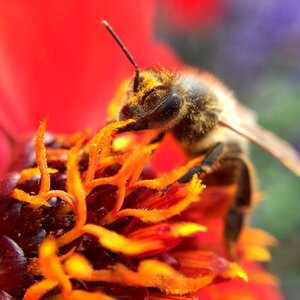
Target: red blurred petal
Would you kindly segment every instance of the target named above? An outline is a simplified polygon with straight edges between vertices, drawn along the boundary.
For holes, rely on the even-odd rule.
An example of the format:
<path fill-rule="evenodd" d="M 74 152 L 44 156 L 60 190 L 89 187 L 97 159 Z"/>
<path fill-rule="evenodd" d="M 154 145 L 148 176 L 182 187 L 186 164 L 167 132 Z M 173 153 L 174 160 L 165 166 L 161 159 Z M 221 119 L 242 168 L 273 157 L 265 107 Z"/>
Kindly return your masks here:
<path fill-rule="evenodd" d="M 4 135 L 0 132 L 0 174 L 2 174 L 7 168 L 9 164 L 11 152 L 10 146 L 8 141 Z"/>
<path fill-rule="evenodd" d="M 283 300 L 284 298 L 278 289 L 274 286 L 261 282 L 250 282 L 248 283 L 240 279 L 232 279 L 234 280 L 221 282 L 204 288 L 197 293 L 197 295 L 201 300 L 222 299 L 226 300 L 243 299 L 247 299 L 264 300 L 268 299 L 277 300 Z M 258 264 L 250 263 L 245 266 L 246 272 L 260 272 L 263 270 Z"/>
<path fill-rule="evenodd" d="M 183 151 L 181 146 L 175 140 L 170 134 L 168 134 L 164 137 L 163 141 L 160 146 L 156 151 L 155 155 L 151 158 L 151 163 L 154 167 L 155 165 L 155 170 L 162 173 L 165 172 L 170 171 L 174 168 L 177 168 L 183 165 L 186 161 L 187 160 L 186 155 Z"/>
<path fill-rule="evenodd" d="M 97 127 L 106 120 L 106 107 L 121 79 L 135 71 L 116 43 L 101 25 L 101 20 L 106 19 L 116 30 L 140 66 L 147 66 L 159 62 L 169 65 L 173 63 L 175 59 L 164 45 L 155 45 L 152 36 L 152 23 L 154 11 L 155 1 L 139 1 L 135 0 L 123 1 L 91 1 L 85 2 L 68 0 L 64 1 L 1 1 L 0 20 L 0 68 L 1 72 L 0 81 L 1 109 L 0 114 L 10 118 L 4 124 L 12 133 L 16 133 L 15 127 L 22 132 L 32 130 L 37 127 L 38 121 L 49 112 L 49 131 L 65 132 L 69 133 L 87 126 Z"/>
<path fill-rule="evenodd" d="M 182 0 L 164 0 L 161 2 L 164 14 L 163 13 L 163 18 L 167 20 L 166 22 L 172 30 L 190 31 L 201 28 L 203 30 L 207 30 L 215 28 L 219 23 L 221 21 L 222 17 L 226 11 L 227 4 L 227 0 L 188 0 L 190 1 Z"/>

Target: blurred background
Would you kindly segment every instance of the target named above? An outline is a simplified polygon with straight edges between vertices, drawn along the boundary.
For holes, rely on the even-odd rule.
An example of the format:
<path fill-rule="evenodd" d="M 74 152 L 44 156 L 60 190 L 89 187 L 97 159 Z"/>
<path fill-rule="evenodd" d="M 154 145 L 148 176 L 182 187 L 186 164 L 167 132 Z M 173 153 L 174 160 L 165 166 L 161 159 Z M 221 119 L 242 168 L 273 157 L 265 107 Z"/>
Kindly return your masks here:
<path fill-rule="evenodd" d="M 300 4 L 298 0 L 255 0 L 241 1 L 237 0 L 219 1 L 188 1 L 184 4 L 179 1 L 172 1 L 164 0 L 161 12 L 157 17 L 156 28 L 156 36 L 170 44 L 185 63 L 199 68 L 208 70 L 216 75 L 235 92 L 238 99 L 257 112 L 259 123 L 290 142 L 300 152 Z M 256 167 L 260 183 L 261 190 L 267 194 L 267 201 L 261 202 L 255 211 L 252 220 L 253 226 L 265 229 L 279 240 L 279 246 L 272 250 L 273 260 L 265 267 L 280 279 L 282 289 L 287 299 L 300 299 L 300 258 L 299 254 L 300 242 L 300 184 L 299 179 L 287 170 L 277 161 L 258 147 L 251 146 L 251 157 Z"/>

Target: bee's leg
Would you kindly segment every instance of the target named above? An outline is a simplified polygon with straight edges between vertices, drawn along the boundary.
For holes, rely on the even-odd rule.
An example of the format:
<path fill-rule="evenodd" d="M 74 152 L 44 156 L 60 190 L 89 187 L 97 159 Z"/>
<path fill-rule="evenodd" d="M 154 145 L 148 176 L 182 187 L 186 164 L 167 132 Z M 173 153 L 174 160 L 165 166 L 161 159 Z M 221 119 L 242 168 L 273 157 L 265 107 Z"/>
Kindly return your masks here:
<path fill-rule="evenodd" d="M 228 249 L 231 254 L 233 254 L 233 247 L 238 239 L 244 224 L 246 213 L 250 206 L 252 202 L 253 186 L 253 175 L 252 168 L 249 162 L 245 158 L 241 156 L 235 156 L 229 157 L 224 156 L 224 163 L 230 164 L 237 169 L 235 169 L 235 181 L 237 186 L 237 190 L 235 195 L 231 206 L 227 213 L 225 218 L 224 231 L 224 238 Z"/>
<path fill-rule="evenodd" d="M 166 133 L 165 131 L 161 132 L 155 137 L 155 138 L 150 141 L 150 144 L 153 144 L 158 143 L 162 141 Z"/>
<path fill-rule="evenodd" d="M 202 177 L 204 176 L 205 183 L 212 185 L 225 185 L 236 184 L 237 188 L 236 193 L 233 198 L 231 206 L 228 211 L 224 221 L 224 237 L 227 248 L 231 256 L 234 257 L 233 247 L 238 239 L 244 224 L 245 214 L 247 210 L 251 205 L 252 189 L 253 183 L 252 170 L 251 165 L 243 155 L 241 149 L 235 143 L 229 144 L 218 143 L 207 152 L 201 164 L 191 169 L 183 176 L 178 181 L 181 183 L 185 183 L 190 181 L 195 173 Z"/>
<path fill-rule="evenodd" d="M 210 149 L 206 154 L 203 160 L 199 166 L 196 166 L 191 169 L 177 181 L 180 183 L 186 183 L 190 181 L 195 174 L 198 174 L 199 176 L 203 176 L 211 171 L 215 166 L 222 156 L 222 155 L 224 148 L 224 144 L 222 143 L 218 143 Z"/>

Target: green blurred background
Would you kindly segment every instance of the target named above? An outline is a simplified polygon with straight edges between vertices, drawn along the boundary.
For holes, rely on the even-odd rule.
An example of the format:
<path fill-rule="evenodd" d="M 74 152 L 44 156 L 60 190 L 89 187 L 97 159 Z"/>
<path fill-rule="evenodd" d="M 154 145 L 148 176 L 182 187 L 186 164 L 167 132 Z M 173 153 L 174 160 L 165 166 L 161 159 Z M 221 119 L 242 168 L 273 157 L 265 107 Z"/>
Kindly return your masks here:
<path fill-rule="evenodd" d="M 236 0 L 203 2 L 202 5 L 190 11 L 182 11 L 182 14 L 190 14 L 190 23 L 182 24 L 177 6 L 173 15 L 172 9 L 165 14 L 158 15 L 157 20 L 156 33 L 158 38 L 168 42 L 176 51 L 185 63 L 210 71 L 216 75 L 235 92 L 238 99 L 257 112 L 259 123 L 290 142 L 300 153 L 300 2 L 296 0 L 268 0 L 264 1 L 254 0 L 242 1 Z M 280 279 L 282 289 L 286 298 L 292 300 L 300 299 L 300 181 L 295 175 L 291 173 L 272 157 L 256 146 L 251 146 L 251 157 L 256 167 L 260 183 L 261 190 L 267 194 L 267 200 L 260 203 L 252 218 L 253 226 L 265 229 L 279 240 L 279 246 L 272 250 L 273 259 L 265 267 Z"/>

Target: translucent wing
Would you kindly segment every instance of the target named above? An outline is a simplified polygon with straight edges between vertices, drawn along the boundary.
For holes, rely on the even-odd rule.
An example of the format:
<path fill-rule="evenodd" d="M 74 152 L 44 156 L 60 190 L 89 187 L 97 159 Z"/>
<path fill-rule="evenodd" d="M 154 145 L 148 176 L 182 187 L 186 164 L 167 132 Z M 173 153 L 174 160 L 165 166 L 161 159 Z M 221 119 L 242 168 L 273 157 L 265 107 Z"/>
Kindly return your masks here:
<path fill-rule="evenodd" d="M 242 136 L 255 143 L 264 149 L 271 154 L 281 162 L 289 169 L 293 172 L 298 176 L 300 176 L 300 157 L 296 150 L 289 144 L 271 132 L 261 127 L 257 124 L 246 118 L 244 118 L 245 114 L 248 109 L 240 105 L 242 107 L 237 107 L 238 109 L 234 116 L 225 113 L 221 114 L 219 120 L 219 124 L 229 128 Z M 236 117 L 237 113 L 240 117 Z"/>

